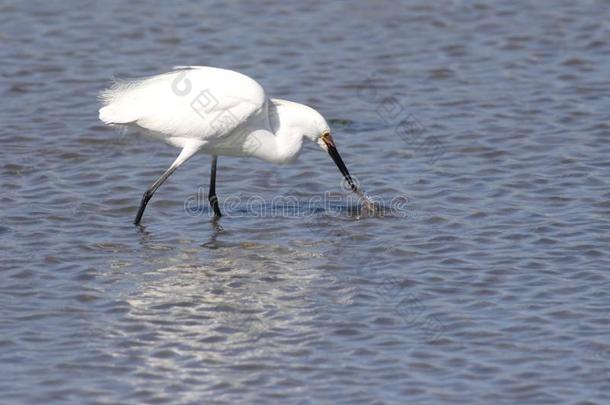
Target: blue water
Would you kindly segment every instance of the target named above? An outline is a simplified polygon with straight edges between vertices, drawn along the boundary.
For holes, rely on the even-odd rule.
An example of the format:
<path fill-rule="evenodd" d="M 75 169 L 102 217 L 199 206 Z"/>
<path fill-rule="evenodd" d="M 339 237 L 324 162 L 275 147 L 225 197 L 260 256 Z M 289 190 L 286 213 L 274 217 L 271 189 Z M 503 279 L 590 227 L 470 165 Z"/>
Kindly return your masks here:
<path fill-rule="evenodd" d="M 430 2 L 217 2 L 71 1 L 55 2 L 6 0 L 0 4 L 0 365 L 1 403 L 380 403 L 553 403 L 610 403 L 610 192 L 610 76 L 610 4 L 606 1 Z M 364 216 L 329 157 L 310 144 L 294 165 L 276 166 L 252 159 L 219 157 L 217 191 L 228 215 L 213 222 L 207 204 L 209 156 L 196 157 L 179 169 L 156 193 L 139 228 L 131 224 L 143 191 L 173 160 L 179 151 L 141 137 L 123 134 L 98 122 L 96 95 L 115 77 L 151 76 L 188 63 L 236 69 L 258 80 L 271 96 L 307 103 L 327 117 L 342 157 L 365 191 L 384 208 L 384 215 Z"/>

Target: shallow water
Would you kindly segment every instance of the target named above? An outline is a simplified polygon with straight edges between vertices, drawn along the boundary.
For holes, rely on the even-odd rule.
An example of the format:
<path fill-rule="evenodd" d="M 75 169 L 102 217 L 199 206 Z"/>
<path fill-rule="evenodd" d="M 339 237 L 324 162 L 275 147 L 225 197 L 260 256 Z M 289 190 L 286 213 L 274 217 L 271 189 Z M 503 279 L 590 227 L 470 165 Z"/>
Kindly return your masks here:
<path fill-rule="evenodd" d="M 221 2 L 80 2 L 6 1 L 0 4 L 0 124 L 0 390 L 4 403 L 59 401 L 125 403 L 155 402 L 264 403 L 608 403 L 610 399 L 609 121 L 610 7 L 606 1 L 474 2 L 467 1 L 320 3 L 287 2 L 240 5 Z M 308 103 L 328 117 L 344 161 L 365 190 L 383 209 L 383 215 L 361 215 L 356 197 L 344 190 L 333 162 L 311 144 L 293 166 L 275 166 L 251 159 L 219 158 L 218 192 L 228 214 L 217 222 L 211 220 L 204 193 L 208 185 L 209 157 L 196 157 L 175 173 L 151 201 L 140 228 L 131 225 L 142 191 L 176 158 L 177 150 L 105 127 L 97 119 L 97 94 L 113 78 L 154 74 L 184 64 L 206 64 L 239 70 L 258 79 L 272 96 Z"/>

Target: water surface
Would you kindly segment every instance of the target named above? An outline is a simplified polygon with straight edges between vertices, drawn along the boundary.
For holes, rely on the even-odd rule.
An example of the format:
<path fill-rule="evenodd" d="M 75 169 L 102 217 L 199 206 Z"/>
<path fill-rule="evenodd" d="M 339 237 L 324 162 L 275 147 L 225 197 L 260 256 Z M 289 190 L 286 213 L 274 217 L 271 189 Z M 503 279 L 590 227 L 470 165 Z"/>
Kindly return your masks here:
<path fill-rule="evenodd" d="M 607 1 L 473 2 L 265 2 L 243 5 L 222 2 L 4 1 L 0 6 L 0 220 L 0 389 L 4 402 L 207 403 L 609 403 L 610 384 L 609 124 L 610 8 Z M 329 157 L 310 144 L 293 166 L 275 166 L 251 159 L 219 158 L 218 192 L 231 214 L 212 222 L 206 202 L 210 158 L 198 156 L 177 171 L 154 197 L 139 228 L 131 225 L 143 190 L 174 160 L 178 150 L 135 136 L 126 136 L 98 122 L 96 94 L 114 78 L 151 75 L 188 63 L 233 68 L 258 79 L 272 96 L 308 103 L 328 117 L 342 157 L 365 191 L 390 209 L 385 216 L 361 216 Z"/>

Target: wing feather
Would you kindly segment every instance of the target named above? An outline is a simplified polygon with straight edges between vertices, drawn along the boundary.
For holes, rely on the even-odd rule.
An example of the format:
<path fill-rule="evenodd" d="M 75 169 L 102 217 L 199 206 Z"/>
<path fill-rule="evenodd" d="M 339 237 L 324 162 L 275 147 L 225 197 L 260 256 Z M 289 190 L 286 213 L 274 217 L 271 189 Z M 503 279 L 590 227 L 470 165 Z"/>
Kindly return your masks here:
<path fill-rule="evenodd" d="M 265 91 L 255 80 L 234 71 L 201 66 L 184 66 L 164 74 L 131 81 L 117 81 L 112 87 L 99 94 L 103 105 L 99 112 L 100 119 L 107 124 L 134 126 L 170 137 L 204 139 L 228 134 L 244 123 L 264 107 L 266 99 Z"/>

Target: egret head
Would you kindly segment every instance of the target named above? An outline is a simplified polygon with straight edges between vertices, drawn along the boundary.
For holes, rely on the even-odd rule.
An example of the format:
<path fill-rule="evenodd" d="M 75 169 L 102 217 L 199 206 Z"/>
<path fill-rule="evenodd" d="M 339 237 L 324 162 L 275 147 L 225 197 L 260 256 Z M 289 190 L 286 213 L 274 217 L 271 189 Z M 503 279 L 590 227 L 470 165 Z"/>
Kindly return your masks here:
<path fill-rule="evenodd" d="M 308 139 L 317 144 L 329 154 L 345 178 L 347 183 L 354 192 L 358 189 L 340 155 L 337 149 L 334 141 L 330 134 L 330 128 L 323 116 L 314 109 L 305 105 L 284 100 L 278 99 L 272 99 L 270 120 L 273 128 L 277 130 L 282 127 L 286 127 L 298 134 L 300 147 L 300 140 L 303 138 Z"/>
<path fill-rule="evenodd" d="M 330 155 L 344 177 L 347 183 L 353 191 L 356 191 L 358 187 L 353 180 L 337 149 L 334 141 L 330 133 L 330 129 L 325 119 L 316 110 L 306 107 L 310 109 L 310 115 L 309 125 L 306 126 L 307 130 L 303 135 L 317 144 Z"/>

